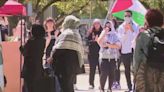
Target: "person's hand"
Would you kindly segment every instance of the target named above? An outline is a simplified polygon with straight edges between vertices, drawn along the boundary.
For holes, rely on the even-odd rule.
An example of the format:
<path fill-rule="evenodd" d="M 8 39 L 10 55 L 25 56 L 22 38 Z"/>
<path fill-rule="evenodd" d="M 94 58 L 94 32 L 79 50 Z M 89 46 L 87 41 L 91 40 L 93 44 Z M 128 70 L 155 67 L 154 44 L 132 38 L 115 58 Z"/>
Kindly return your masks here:
<path fill-rule="evenodd" d="M 109 27 L 105 27 L 104 29 L 106 33 L 109 31 Z"/>
<path fill-rule="evenodd" d="M 124 26 L 126 32 L 127 31 L 129 30 L 133 32 L 134 31 L 132 25 L 128 23 L 127 22 Z"/>
<path fill-rule="evenodd" d="M 128 24 L 129 31 L 130 29 L 133 33 L 134 31 L 132 25 L 133 24 Z"/>
<path fill-rule="evenodd" d="M 88 33 L 92 33 L 93 29 L 93 26 L 91 26 L 91 27 L 88 31 Z"/>
<path fill-rule="evenodd" d="M 99 40 L 98 39 L 98 35 L 95 36 L 95 41 Z"/>
<path fill-rule="evenodd" d="M 125 31 L 128 31 L 129 30 L 129 26 L 127 22 L 124 26 Z"/>
<path fill-rule="evenodd" d="M 47 64 L 48 62 L 49 64 L 53 62 L 53 58 L 51 57 L 50 56 L 47 60 Z"/>

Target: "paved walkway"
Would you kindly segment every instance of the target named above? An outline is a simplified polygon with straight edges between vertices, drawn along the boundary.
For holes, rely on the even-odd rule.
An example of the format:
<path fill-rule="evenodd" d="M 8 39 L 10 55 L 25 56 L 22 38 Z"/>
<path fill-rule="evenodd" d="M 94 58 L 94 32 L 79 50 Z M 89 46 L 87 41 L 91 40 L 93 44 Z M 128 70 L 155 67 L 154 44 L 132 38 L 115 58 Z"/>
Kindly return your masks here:
<path fill-rule="evenodd" d="M 77 85 L 76 83 L 78 90 L 74 91 L 77 92 L 100 92 L 99 89 L 99 85 L 100 87 L 99 82 L 99 74 L 96 74 L 95 79 L 95 88 L 92 90 L 88 89 L 89 85 L 88 80 L 89 80 L 89 76 L 88 71 L 86 74 L 82 74 L 77 76 Z M 113 90 L 113 92 L 123 92 L 127 90 L 127 86 L 125 76 L 123 70 L 124 72 L 124 68 L 122 66 L 121 68 L 122 72 L 121 73 L 121 90 Z M 107 87 L 107 82 L 105 88 L 106 90 L 108 86 Z"/>

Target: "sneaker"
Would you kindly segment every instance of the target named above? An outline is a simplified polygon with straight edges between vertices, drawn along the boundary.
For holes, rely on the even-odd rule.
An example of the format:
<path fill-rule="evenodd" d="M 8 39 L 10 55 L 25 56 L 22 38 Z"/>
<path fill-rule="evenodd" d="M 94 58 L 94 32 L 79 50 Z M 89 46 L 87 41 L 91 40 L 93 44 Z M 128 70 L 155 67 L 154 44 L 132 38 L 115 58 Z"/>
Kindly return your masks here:
<path fill-rule="evenodd" d="M 118 84 L 116 84 L 116 88 L 117 90 L 121 90 L 121 86 L 118 82 Z"/>
<path fill-rule="evenodd" d="M 100 90 L 100 92 L 106 92 L 104 90 Z"/>
<path fill-rule="evenodd" d="M 107 92 L 112 92 L 112 90 L 108 89 Z"/>
<path fill-rule="evenodd" d="M 121 89 L 121 85 L 117 82 L 114 82 L 112 86 L 112 89 L 115 89 L 120 90 Z"/>
<path fill-rule="evenodd" d="M 127 90 L 129 91 L 124 91 L 127 92 L 134 92 L 131 90 Z"/>
<path fill-rule="evenodd" d="M 112 89 L 116 89 L 116 82 L 113 82 L 112 87 Z"/>
<path fill-rule="evenodd" d="M 93 85 L 89 85 L 89 89 L 94 89 L 94 86 Z"/>
<path fill-rule="evenodd" d="M 77 86 L 76 85 L 75 83 L 74 85 L 74 90 L 78 90 Z"/>

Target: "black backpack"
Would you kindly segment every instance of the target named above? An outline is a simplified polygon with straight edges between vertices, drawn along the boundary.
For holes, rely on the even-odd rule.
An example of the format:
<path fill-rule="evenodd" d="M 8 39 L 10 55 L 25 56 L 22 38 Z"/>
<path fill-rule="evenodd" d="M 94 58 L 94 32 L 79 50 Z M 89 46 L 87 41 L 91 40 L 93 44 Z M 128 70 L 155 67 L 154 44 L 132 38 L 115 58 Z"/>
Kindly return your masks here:
<path fill-rule="evenodd" d="M 151 40 L 151 44 L 148 49 L 148 57 L 147 64 L 151 67 L 157 69 L 161 71 L 164 71 L 164 30 L 160 30 L 159 32 L 154 32 L 155 30 L 159 30 L 157 29 L 150 29 L 149 31 L 148 29 L 150 36 Z"/>

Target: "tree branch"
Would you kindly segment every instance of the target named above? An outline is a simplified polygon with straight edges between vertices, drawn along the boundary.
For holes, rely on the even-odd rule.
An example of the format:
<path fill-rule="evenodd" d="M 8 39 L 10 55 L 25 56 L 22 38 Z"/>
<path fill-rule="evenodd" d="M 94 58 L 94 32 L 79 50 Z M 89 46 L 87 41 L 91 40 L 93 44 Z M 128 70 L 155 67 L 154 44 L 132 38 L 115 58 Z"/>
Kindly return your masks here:
<path fill-rule="evenodd" d="M 54 3 L 58 1 L 62 1 L 60 0 L 51 0 L 48 4 L 44 6 L 42 10 L 38 12 L 36 18 L 34 19 L 38 19 L 43 12 L 50 6 Z"/>
<path fill-rule="evenodd" d="M 87 3 L 80 7 L 79 8 L 79 9 L 73 11 L 68 14 L 68 15 L 79 12 L 79 11 L 84 9 L 86 5 L 87 6 L 89 4 L 89 0 Z"/>
<path fill-rule="evenodd" d="M 37 0 L 37 2 L 34 10 L 37 11 L 38 10 L 39 4 L 41 0 Z"/>
<path fill-rule="evenodd" d="M 72 14 L 79 12 L 79 11 L 84 9 L 86 5 L 87 6 L 89 4 L 89 0 L 87 3 L 80 7 L 79 8 L 79 9 L 74 10 L 68 14 L 64 14 L 57 18 L 56 25 L 58 27 L 61 25 L 64 20 L 65 17 Z"/>

